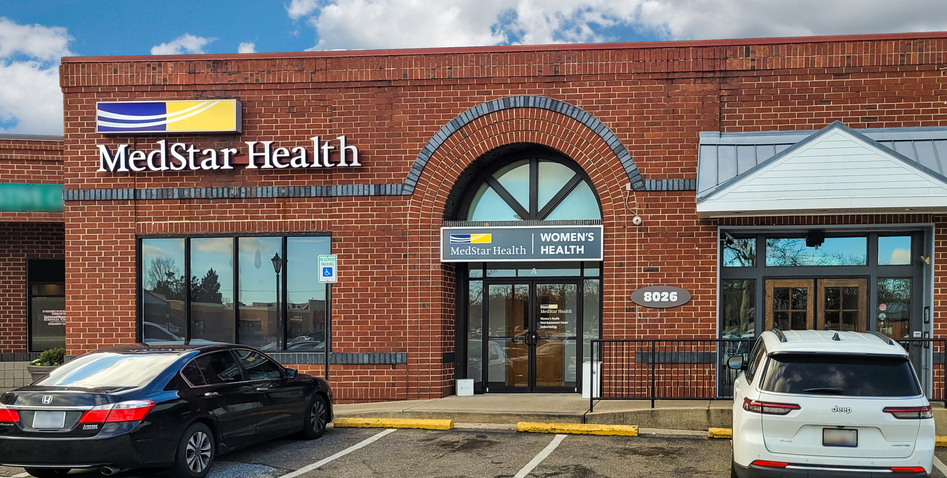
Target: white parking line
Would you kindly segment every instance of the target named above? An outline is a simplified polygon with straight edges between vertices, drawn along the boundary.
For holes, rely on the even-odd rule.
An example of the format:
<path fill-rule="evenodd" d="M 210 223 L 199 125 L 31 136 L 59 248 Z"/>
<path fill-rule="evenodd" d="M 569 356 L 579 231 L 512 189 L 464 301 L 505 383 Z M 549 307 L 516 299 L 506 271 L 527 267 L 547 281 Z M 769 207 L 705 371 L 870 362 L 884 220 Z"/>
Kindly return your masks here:
<path fill-rule="evenodd" d="M 552 442 L 515 475 L 514 478 L 524 478 L 537 466 L 555 450 L 567 435 L 557 435 Z"/>
<path fill-rule="evenodd" d="M 293 472 L 281 476 L 278 478 L 293 478 L 314 470 L 339 458 L 366 446 L 382 438 L 383 437 L 396 431 L 396 429 L 388 429 L 361 442 L 335 454 L 318 462 L 308 465 Z"/>
<path fill-rule="evenodd" d="M 940 459 L 935 456 L 933 459 L 933 463 L 934 467 L 938 469 L 943 475 L 947 476 L 947 467 Z"/>
<path fill-rule="evenodd" d="M 23 478 L 31 476 L 30 474 L 26 472 L 11 476 L 10 478 Z"/>

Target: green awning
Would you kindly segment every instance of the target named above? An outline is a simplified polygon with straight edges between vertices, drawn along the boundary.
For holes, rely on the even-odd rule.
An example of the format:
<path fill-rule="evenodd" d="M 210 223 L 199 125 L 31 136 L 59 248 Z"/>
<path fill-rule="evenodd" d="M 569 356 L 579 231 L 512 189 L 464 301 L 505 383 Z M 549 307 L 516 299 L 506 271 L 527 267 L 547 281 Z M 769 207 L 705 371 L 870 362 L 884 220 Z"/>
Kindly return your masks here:
<path fill-rule="evenodd" d="M 5 212 L 64 212 L 63 194 L 64 186 L 60 184 L 37 184 L 15 183 L 0 183 L 0 211 Z"/>

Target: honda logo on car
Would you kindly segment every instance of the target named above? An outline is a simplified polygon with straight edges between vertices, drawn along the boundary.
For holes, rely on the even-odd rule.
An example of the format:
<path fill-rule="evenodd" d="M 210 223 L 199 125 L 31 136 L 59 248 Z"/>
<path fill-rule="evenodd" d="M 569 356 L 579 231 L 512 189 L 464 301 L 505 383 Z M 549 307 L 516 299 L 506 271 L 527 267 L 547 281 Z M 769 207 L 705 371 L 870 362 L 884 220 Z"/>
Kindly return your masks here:
<path fill-rule="evenodd" d="M 43 395 L 41 400 L 42 404 L 51 404 L 53 400 L 53 396 L 49 395 Z"/>

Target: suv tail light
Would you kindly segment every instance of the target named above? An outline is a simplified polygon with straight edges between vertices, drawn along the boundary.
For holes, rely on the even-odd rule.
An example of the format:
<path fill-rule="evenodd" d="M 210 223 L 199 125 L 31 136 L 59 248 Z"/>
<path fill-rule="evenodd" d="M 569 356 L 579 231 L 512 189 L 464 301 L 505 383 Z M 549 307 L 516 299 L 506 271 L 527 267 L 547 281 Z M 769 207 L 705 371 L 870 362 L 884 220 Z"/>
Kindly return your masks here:
<path fill-rule="evenodd" d="M 94 423 L 117 422 L 124 422 L 141 420 L 155 405 L 155 401 L 143 400 L 137 400 L 97 406 L 85 412 L 80 419 L 78 423 Z"/>
<path fill-rule="evenodd" d="M 925 471 L 923 467 L 891 467 L 892 472 L 897 473 L 922 473 Z"/>
<path fill-rule="evenodd" d="M 798 404 L 792 404 L 769 402 L 761 402 L 745 398 L 744 400 L 743 409 L 747 411 L 764 414 L 779 415 L 786 415 L 792 411 L 802 409 Z"/>
<path fill-rule="evenodd" d="M 932 412 L 932 408 L 929 404 L 925 406 L 911 407 L 887 407 L 883 409 L 883 412 L 892 414 L 896 419 L 918 419 L 933 418 Z"/>
<path fill-rule="evenodd" d="M 19 415 L 17 410 L 13 409 L 7 408 L 0 406 L 0 423 L 14 423 L 19 421 Z"/>
<path fill-rule="evenodd" d="M 778 468 L 786 468 L 789 464 L 785 462 L 779 462 L 760 460 L 756 460 L 750 464 L 753 465 L 765 467 Z"/>

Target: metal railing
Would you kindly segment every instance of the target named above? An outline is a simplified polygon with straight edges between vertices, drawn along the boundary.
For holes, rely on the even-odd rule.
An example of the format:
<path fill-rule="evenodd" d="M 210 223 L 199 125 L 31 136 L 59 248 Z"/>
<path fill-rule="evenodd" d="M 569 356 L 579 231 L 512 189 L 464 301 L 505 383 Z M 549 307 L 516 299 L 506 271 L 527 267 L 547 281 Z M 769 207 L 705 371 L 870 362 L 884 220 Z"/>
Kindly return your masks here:
<path fill-rule="evenodd" d="M 743 355 L 746 360 L 756 338 L 735 339 L 636 339 L 632 340 L 602 339 L 591 340 L 591 370 L 590 405 L 589 409 L 593 412 L 595 400 L 650 400 L 653 409 L 656 400 L 705 400 L 732 399 L 733 383 L 739 372 L 727 368 L 727 358 L 734 355 Z M 945 377 L 945 352 L 947 348 L 947 339 L 897 339 L 909 353 L 930 400 L 944 400 L 947 407 L 947 381 Z"/>

